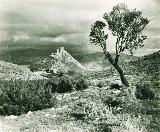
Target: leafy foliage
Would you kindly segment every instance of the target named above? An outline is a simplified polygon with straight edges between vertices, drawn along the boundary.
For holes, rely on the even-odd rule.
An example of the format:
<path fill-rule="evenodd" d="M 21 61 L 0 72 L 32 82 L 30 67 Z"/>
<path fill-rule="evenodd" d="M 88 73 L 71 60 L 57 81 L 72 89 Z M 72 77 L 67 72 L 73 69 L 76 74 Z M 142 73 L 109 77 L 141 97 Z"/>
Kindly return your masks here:
<path fill-rule="evenodd" d="M 73 90 L 74 90 L 74 86 L 73 85 L 72 80 L 67 79 L 65 78 L 61 78 L 58 83 L 58 86 L 56 91 L 59 93 L 63 93 L 70 92 Z"/>
<path fill-rule="evenodd" d="M 39 81 L 9 81 L 11 82 L 5 81 L 1 82 L 1 86 L 0 103 L 0 114 L 3 115 L 12 115 L 10 114 L 19 115 L 25 113 L 29 111 L 33 111 L 40 110 L 45 108 L 49 108 L 53 106 L 55 102 L 55 100 L 52 96 L 52 94 L 51 89 L 44 88 L 46 81 L 41 80 Z"/>
<path fill-rule="evenodd" d="M 83 90 L 88 88 L 88 84 L 86 80 L 81 76 L 71 78 L 69 77 L 61 76 L 63 77 L 56 78 L 58 77 L 53 78 L 44 86 L 49 87 L 50 87 L 51 90 L 52 88 L 52 92 L 63 93 L 70 92 L 74 90 Z"/>
<path fill-rule="evenodd" d="M 149 89 L 149 84 L 146 84 L 142 85 L 137 85 L 136 88 L 136 93 L 135 94 L 137 98 L 142 100 L 147 99 L 153 100 L 155 97 L 155 95 L 153 91 Z"/>
<path fill-rule="evenodd" d="M 90 37 L 90 39 L 91 43 L 100 46 L 103 50 L 103 52 L 105 56 L 105 59 L 108 59 L 110 63 L 114 66 L 120 75 L 120 76 L 122 83 L 128 87 L 130 85 L 129 84 L 124 75 L 123 71 L 119 65 L 118 63 L 119 59 L 121 53 L 127 50 L 133 55 L 134 49 L 135 51 L 138 47 L 142 47 L 143 45 L 143 41 L 148 37 L 144 35 L 142 35 L 142 32 L 145 27 L 149 22 L 150 21 L 146 18 L 142 17 L 142 12 L 135 10 L 137 9 L 131 10 L 129 10 L 125 4 L 119 4 L 115 6 L 114 6 L 112 11 L 103 15 L 105 22 L 99 21 L 99 20 L 94 23 L 91 28 Z M 115 57 L 113 57 L 107 48 L 107 44 L 106 42 L 108 38 L 109 35 L 105 32 L 105 27 L 108 26 L 108 28 L 112 33 L 112 34 L 116 39 L 115 49 L 116 53 Z"/>
<path fill-rule="evenodd" d="M 133 50 L 143 46 L 143 41 L 148 37 L 144 35 L 142 35 L 142 32 L 145 27 L 149 22 L 150 21 L 146 18 L 142 17 L 142 12 L 135 10 L 137 9 L 131 10 L 129 10 L 125 4 L 119 4 L 115 6 L 114 6 L 112 11 L 103 15 L 103 17 L 107 23 L 107 24 L 101 21 L 96 21 L 92 27 L 91 29 L 90 36 L 91 43 L 93 43 L 97 45 L 100 45 L 103 49 L 107 50 L 106 47 L 106 41 L 108 37 L 108 34 L 105 34 L 104 29 L 108 24 L 108 29 L 111 31 L 113 36 L 116 36 L 116 51 L 117 55 L 126 50 L 129 50 L 131 54 L 133 54 Z"/>
<path fill-rule="evenodd" d="M 160 61 L 160 51 L 158 52 L 156 52 L 152 54 L 148 55 L 145 56 L 133 61 L 130 61 L 129 64 L 130 68 L 132 66 L 133 71 L 134 69 L 137 70 L 138 73 L 153 74 L 153 75 L 158 74 L 156 75 L 157 77 L 158 79 L 159 77 L 157 75 L 159 75 L 160 67 L 159 65 Z"/>
<path fill-rule="evenodd" d="M 76 82 L 75 89 L 78 90 L 82 90 L 87 89 L 89 85 L 88 86 L 88 82 L 84 79 L 86 78 L 80 77 L 75 80 Z"/>
<path fill-rule="evenodd" d="M 41 110 L 47 108 L 53 107 L 56 101 L 54 97 L 55 97 L 53 93 L 57 92 L 59 93 L 63 93 L 70 92 L 74 90 L 83 90 L 87 88 L 88 88 L 88 84 L 84 79 L 83 77 L 79 77 L 79 79 L 69 78 L 63 76 L 61 77 L 57 77 L 53 78 L 50 80 L 44 80 L 24 81 L 19 81 L 21 80 L 13 81 L 1 81 L 0 84 L 0 115 L 18 115 L 32 111 Z"/>

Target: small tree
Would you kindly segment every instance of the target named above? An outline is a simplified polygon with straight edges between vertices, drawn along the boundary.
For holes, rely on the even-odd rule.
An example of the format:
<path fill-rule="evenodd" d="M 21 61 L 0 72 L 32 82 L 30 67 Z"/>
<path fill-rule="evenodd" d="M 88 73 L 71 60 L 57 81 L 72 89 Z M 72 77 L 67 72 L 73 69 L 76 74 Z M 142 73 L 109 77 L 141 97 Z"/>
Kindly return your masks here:
<path fill-rule="evenodd" d="M 142 17 L 142 12 L 135 10 L 137 9 L 131 10 L 129 10 L 125 4 L 119 4 L 115 6 L 114 6 L 112 11 L 103 15 L 105 22 L 100 21 L 96 21 L 92 26 L 90 34 L 90 42 L 101 47 L 105 56 L 105 59 L 108 59 L 109 61 L 115 68 L 118 72 L 120 76 L 121 80 L 124 85 L 129 86 L 129 84 L 125 77 L 122 69 L 119 65 L 118 61 L 121 54 L 123 52 L 128 50 L 131 54 L 132 56 L 134 52 L 138 47 L 142 47 L 143 45 L 143 41 L 148 37 L 144 35 L 142 35 L 142 32 L 145 27 L 149 22 L 150 21 L 146 18 Z M 114 59 L 113 57 L 109 51 L 107 51 L 106 40 L 108 39 L 108 35 L 104 30 L 107 25 L 108 27 L 108 28 L 112 33 L 113 36 L 116 37 L 115 50 L 116 54 Z"/>

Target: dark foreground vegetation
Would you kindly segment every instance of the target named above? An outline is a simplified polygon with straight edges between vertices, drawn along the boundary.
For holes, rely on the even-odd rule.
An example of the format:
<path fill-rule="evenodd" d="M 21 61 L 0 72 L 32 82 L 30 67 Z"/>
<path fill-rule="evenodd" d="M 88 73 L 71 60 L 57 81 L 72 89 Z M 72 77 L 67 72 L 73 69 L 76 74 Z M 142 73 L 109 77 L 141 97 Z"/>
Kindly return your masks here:
<path fill-rule="evenodd" d="M 23 81 L 19 80 L 13 81 L 1 81 L 0 84 L 0 114 L 3 115 L 20 115 L 29 111 L 33 111 L 40 110 L 53 107 L 55 105 L 56 99 L 54 98 L 54 94 L 57 93 L 63 93 L 70 92 L 74 90 L 82 90 L 87 88 L 88 86 L 87 82 L 81 77 L 75 78 L 60 77 L 56 77 L 49 80 L 43 80 Z"/>

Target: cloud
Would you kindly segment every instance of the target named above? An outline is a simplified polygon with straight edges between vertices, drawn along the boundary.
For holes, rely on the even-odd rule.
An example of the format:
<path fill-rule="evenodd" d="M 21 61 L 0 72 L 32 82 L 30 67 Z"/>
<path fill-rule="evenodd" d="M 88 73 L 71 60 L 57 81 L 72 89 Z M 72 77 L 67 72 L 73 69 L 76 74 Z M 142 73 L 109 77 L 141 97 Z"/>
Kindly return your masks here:
<path fill-rule="evenodd" d="M 40 40 L 46 42 L 44 41 L 49 41 L 58 43 L 59 42 L 63 43 L 67 41 L 66 40 L 65 37 L 59 36 L 55 38 L 47 37 L 41 37 Z"/>
<path fill-rule="evenodd" d="M 31 37 L 26 34 L 21 34 L 19 35 L 15 35 L 13 39 L 15 40 L 13 41 L 23 40 L 27 40 Z"/>
<path fill-rule="evenodd" d="M 10 42 L 15 41 L 20 41 L 24 40 L 26 42 L 20 43 L 25 45 L 27 41 L 34 44 L 45 42 L 61 43 L 70 44 L 81 45 L 85 48 L 91 49 L 95 50 L 98 47 L 90 46 L 89 37 L 89 33 L 92 23 L 101 18 L 104 13 L 110 11 L 114 5 L 121 2 L 125 2 L 129 8 L 136 8 L 143 11 L 144 16 L 149 18 L 151 20 L 146 29 L 145 30 L 145 34 L 148 35 L 148 40 L 144 42 L 147 45 L 152 45 L 149 43 L 157 43 L 153 45 L 153 47 L 156 48 L 158 42 L 160 42 L 159 34 L 160 28 L 159 24 L 160 20 L 160 0 L 140 0 L 136 1 L 130 0 L 82 0 L 79 1 L 75 0 L 0 0 L 0 34 L 3 34 L 4 38 L 10 40 Z M 113 48 L 113 38 L 110 37 L 109 44 L 109 48 Z"/>

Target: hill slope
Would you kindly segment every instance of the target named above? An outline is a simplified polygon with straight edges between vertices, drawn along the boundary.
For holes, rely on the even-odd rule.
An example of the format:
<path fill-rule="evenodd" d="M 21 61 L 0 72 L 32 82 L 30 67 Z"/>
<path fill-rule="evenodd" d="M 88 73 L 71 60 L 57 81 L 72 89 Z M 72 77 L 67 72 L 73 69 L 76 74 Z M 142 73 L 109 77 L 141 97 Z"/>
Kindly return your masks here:
<path fill-rule="evenodd" d="M 104 60 L 104 56 L 103 52 L 98 52 L 94 53 L 82 54 L 75 55 L 75 57 L 78 61 L 82 63 L 86 63 L 96 61 L 103 61 Z M 121 63 L 128 61 L 137 59 L 139 57 L 133 56 L 132 56 L 125 54 L 121 54 L 120 58 L 119 58 Z M 113 52 L 112 54 L 113 58 L 115 55 Z"/>
<path fill-rule="evenodd" d="M 3 80 L 34 80 L 41 79 L 45 79 L 45 78 L 39 75 L 36 75 L 32 72 L 31 72 L 27 66 L 20 65 L 14 64 L 8 62 L 2 61 L 0 61 L 0 79 Z"/>
<path fill-rule="evenodd" d="M 157 52 L 156 52 L 152 54 L 144 56 L 134 61 L 132 61 L 129 63 L 130 65 L 135 67 L 136 68 L 138 72 L 148 74 L 155 74 L 160 72 L 160 51 L 159 51 Z"/>

